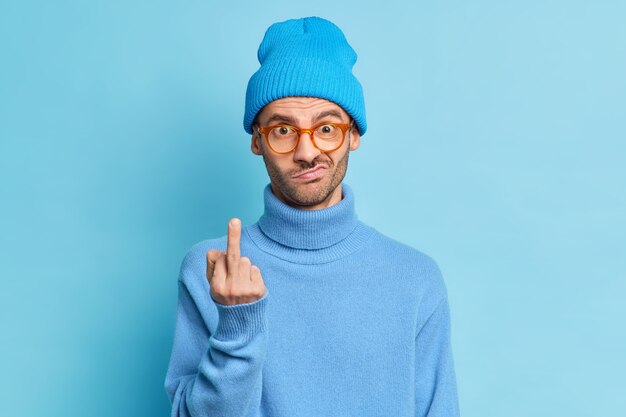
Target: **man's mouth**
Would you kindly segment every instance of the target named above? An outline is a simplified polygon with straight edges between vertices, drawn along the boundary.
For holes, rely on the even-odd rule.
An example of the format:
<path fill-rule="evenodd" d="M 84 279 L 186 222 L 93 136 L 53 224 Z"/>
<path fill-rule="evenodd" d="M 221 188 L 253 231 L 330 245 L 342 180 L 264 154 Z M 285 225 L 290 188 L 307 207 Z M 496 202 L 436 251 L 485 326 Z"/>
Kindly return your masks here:
<path fill-rule="evenodd" d="M 298 174 L 295 176 L 291 178 L 296 179 L 304 179 L 302 180 L 316 179 L 324 175 L 325 171 L 326 171 L 327 167 L 323 165 L 319 165 L 311 169 Z"/>

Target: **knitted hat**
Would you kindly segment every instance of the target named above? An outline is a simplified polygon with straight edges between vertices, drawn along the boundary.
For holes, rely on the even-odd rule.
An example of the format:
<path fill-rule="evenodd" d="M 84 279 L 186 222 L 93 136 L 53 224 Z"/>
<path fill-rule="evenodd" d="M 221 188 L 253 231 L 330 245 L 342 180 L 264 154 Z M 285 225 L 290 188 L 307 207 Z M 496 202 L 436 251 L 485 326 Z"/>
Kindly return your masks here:
<path fill-rule="evenodd" d="M 367 127 L 362 87 L 351 71 L 357 59 L 357 54 L 348 43 L 341 29 L 330 21 L 317 17 L 308 17 L 275 23 L 268 28 L 258 50 L 258 58 L 261 66 L 250 78 L 246 93 L 245 113 L 243 124 L 247 133 L 252 134 L 252 124 L 257 114 L 264 106 L 273 101 L 287 96 L 300 96 L 321 98 L 334 102 L 340 106 L 354 119 L 361 136 L 365 133 Z"/>

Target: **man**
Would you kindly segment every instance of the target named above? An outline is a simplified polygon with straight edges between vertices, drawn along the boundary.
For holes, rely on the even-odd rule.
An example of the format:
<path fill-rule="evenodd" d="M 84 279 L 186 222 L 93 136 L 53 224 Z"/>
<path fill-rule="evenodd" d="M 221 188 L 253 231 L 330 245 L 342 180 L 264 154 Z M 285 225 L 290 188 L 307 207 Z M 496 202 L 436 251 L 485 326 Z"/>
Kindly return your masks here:
<path fill-rule="evenodd" d="M 263 157 L 271 182 L 264 189 L 264 212 L 258 222 L 243 228 L 239 219 L 230 219 L 227 236 L 196 243 L 184 257 L 179 278 L 179 298 L 173 347 L 165 384 L 172 406 L 172 416 L 242 417 L 431 416 L 455 417 L 459 414 L 450 338 L 450 323 L 446 289 L 436 263 L 425 254 L 387 237 L 358 220 L 355 211 L 355 196 L 344 180 L 350 151 L 356 150 L 367 127 L 361 86 L 351 72 L 357 57 L 338 27 L 326 20 L 314 17 L 275 23 L 267 31 L 257 53 L 262 67 L 251 77 L 247 88 L 244 127 L 251 136 L 251 152 Z"/>

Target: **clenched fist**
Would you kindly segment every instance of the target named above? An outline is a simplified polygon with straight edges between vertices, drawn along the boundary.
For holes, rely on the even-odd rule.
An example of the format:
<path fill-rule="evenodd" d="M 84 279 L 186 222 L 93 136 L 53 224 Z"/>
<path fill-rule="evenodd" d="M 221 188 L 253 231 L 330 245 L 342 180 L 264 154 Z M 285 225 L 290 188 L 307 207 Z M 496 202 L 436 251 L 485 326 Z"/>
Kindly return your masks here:
<path fill-rule="evenodd" d="M 206 274 L 210 287 L 211 297 L 220 304 L 231 305 L 249 303 L 262 298 L 267 291 L 259 268 L 251 263 L 249 258 L 240 256 L 241 221 L 234 217 L 228 224 L 227 247 L 226 253 L 216 250 L 208 250 L 207 255 L 207 267 Z"/>

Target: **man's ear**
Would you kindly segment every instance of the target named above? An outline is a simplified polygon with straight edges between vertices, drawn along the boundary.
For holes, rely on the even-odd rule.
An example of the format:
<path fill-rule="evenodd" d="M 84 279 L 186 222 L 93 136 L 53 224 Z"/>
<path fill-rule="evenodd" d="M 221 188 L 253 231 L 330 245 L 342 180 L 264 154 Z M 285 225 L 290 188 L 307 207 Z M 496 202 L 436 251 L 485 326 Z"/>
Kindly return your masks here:
<path fill-rule="evenodd" d="M 263 153 L 263 149 L 262 149 L 260 133 L 259 134 L 258 130 L 254 130 L 251 139 L 251 151 L 256 155 L 262 155 Z"/>
<path fill-rule="evenodd" d="M 357 149 L 360 145 L 360 137 L 361 137 L 357 127 L 353 126 L 351 129 L 350 136 L 350 150 L 353 151 Z"/>

